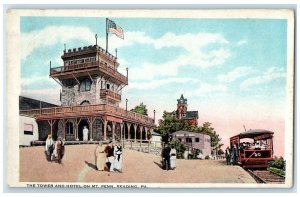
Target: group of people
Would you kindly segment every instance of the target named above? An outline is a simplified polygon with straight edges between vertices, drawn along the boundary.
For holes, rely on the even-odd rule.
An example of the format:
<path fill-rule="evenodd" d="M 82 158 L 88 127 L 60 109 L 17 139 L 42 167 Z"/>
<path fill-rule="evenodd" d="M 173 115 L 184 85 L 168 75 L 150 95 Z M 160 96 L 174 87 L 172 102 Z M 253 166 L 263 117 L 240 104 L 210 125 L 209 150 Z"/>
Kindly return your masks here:
<path fill-rule="evenodd" d="M 111 141 L 109 144 L 105 144 L 101 142 L 98 143 L 100 144 L 96 147 L 95 154 L 95 161 L 97 170 L 102 171 L 108 171 L 113 172 L 117 171 L 118 172 L 122 172 L 122 163 L 123 159 L 122 152 L 122 147 L 119 142 L 117 144 L 113 144 Z"/>
<path fill-rule="evenodd" d="M 231 148 L 227 147 L 225 151 L 225 153 L 226 161 L 227 165 L 235 165 L 237 164 L 238 154 L 238 150 L 236 145 L 234 144 Z"/>
<path fill-rule="evenodd" d="M 46 157 L 48 161 L 54 161 L 60 163 L 62 162 L 62 157 L 63 159 L 65 149 L 64 146 L 64 142 L 61 137 L 58 137 L 56 142 L 53 140 L 51 135 L 48 135 L 45 145 L 45 151 Z"/>
<path fill-rule="evenodd" d="M 162 150 L 162 155 L 161 153 L 162 161 L 162 168 L 165 170 L 171 170 L 169 169 L 174 170 L 176 167 L 176 159 L 177 155 L 176 150 L 174 146 L 170 147 L 167 143 L 164 148 Z"/>

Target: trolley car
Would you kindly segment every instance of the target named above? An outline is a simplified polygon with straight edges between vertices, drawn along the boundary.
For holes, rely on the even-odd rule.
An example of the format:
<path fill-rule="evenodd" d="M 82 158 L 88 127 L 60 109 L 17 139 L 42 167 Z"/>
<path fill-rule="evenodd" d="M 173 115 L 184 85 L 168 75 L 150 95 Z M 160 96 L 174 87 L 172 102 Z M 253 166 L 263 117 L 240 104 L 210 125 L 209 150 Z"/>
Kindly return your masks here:
<path fill-rule="evenodd" d="M 269 161 L 273 160 L 273 136 L 274 132 L 266 130 L 255 129 L 257 130 L 249 130 L 239 134 L 230 138 L 230 146 L 233 147 L 235 145 L 238 151 L 238 156 L 237 161 L 239 165 L 246 169 L 252 168 L 253 169 L 267 169 Z"/>

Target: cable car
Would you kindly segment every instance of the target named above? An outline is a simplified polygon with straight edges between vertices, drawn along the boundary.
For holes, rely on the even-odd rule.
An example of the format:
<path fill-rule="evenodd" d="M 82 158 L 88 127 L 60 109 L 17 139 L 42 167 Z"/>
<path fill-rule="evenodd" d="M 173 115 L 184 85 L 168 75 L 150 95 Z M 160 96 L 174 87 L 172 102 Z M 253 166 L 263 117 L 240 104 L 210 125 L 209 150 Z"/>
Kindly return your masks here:
<path fill-rule="evenodd" d="M 273 136 L 274 132 L 266 130 L 257 129 L 255 130 L 248 130 L 230 138 L 230 147 L 236 146 L 238 150 L 238 154 L 237 163 L 246 169 L 266 169 L 268 166 L 268 162 L 274 160 L 273 155 Z"/>

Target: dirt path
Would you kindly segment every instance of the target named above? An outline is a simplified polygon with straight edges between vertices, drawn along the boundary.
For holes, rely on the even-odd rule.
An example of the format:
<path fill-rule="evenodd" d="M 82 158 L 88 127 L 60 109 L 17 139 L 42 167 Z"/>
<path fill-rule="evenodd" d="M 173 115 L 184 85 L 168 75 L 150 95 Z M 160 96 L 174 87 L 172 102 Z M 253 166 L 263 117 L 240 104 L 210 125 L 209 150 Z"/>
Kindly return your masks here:
<path fill-rule="evenodd" d="M 44 147 L 40 147 L 20 148 L 20 181 L 29 182 L 94 182 L 133 183 L 141 182 L 142 183 L 255 183 L 254 179 L 246 172 L 241 168 L 237 166 L 227 166 L 224 161 L 194 160 L 177 160 L 177 168 L 172 171 L 165 171 L 160 168 L 160 157 L 131 150 L 125 149 L 124 152 L 123 173 L 118 173 L 100 172 L 95 170 L 95 164 L 94 152 L 96 145 L 70 145 L 66 147 L 66 153 L 62 164 L 52 163 L 47 161 L 44 155 Z"/>

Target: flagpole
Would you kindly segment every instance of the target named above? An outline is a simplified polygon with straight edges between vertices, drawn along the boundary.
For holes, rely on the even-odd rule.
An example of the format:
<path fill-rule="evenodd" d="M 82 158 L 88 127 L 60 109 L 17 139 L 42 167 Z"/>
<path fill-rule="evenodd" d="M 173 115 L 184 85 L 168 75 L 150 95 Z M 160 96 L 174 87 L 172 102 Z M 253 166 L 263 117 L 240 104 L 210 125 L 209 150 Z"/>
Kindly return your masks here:
<path fill-rule="evenodd" d="M 108 52 L 108 18 L 106 18 L 106 52 Z"/>

